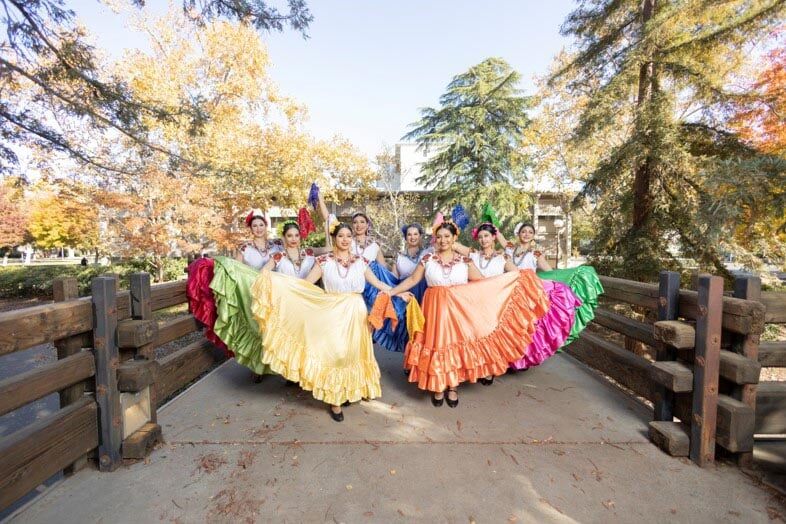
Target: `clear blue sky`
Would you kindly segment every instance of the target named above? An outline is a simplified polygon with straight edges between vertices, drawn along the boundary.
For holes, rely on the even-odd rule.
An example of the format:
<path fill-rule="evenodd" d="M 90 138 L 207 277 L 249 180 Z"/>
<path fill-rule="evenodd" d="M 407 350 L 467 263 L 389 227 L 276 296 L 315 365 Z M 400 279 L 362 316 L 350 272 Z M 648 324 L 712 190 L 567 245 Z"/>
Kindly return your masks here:
<path fill-rule="evenodd" d="M 435 106 L 451 78 L 489 56 L 498 56 L 508 61 L 523 77 L 522 88 L 531 93 L 533 76 L 545 74 L 552 58 L 568 41 L 559 35 L 559 28 L 566 16 L 575 6 L 575 2 L 566 0 L 512 0 L 483 2 L 463 0 L 310 0 L 308 4 L 315 18 L 306 40 L 292 31 L 262 35 L 268 44 L 273 65 L 271 74 L 283 93 L 305 104 L 311 113 L 308 128 L 316 137 L 325 138 L 338 134 L 346 137 L 371 157 L 385 143 L 394 145 L 407 130 L 407 125 L 419 117 L 419 107 Z M 145 38 L 126 28 L 124 16 L 114 14 L 95 0 L 79 0 L 69 3 L 89 30 L 96 35 L 99 45 L 118 57 L 124 48 L 147 48 Z M 154 0 L 147 3 L 164 8 L 162 0 Z"/>

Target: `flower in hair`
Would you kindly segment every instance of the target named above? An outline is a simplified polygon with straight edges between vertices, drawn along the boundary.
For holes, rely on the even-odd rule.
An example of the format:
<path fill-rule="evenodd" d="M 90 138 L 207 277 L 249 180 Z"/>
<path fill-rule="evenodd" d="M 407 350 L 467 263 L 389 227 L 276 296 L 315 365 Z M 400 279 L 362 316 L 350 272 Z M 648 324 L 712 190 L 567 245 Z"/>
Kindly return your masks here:
<path fill-rule="evenodd" d="M 254 207 L 245 218 L 245 222 L 248 227 L 250 227 L 252 222 L 256 218 L 261 218 L 265 222 L 266 226 L 268 222 L 264 215 L 264 212 L 260 209 Z"/>

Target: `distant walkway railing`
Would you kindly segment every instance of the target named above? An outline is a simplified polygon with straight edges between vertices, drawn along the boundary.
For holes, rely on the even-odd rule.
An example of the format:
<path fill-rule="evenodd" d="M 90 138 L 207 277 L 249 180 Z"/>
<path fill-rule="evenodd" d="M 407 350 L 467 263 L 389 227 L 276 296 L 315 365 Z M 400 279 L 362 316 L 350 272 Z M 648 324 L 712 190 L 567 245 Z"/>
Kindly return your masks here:
<path fill-rule="evenodd" d="M 156 423 L 156 408 L 166 399 L 209 369 L 223 356 L 204 338 L 156 361 L 155 348 L 202 328 L 191 314 L 184 314 L 163 322 L 153 320 L 152 312 L 186 303 L 185 281 L 180 281 L 151 286 L 149 273 L 138 273 L 131 276 L 131 289 L 119 291 L 117 278 L 112 276 L 97 277 L 92 282 L 92 296 L 79 298 L 76 278 L 57 279 L 54 284 L 55 303 L 0 313 L 0 366 L 3 356 L 43 344 L 54 343 L 57 350 L 57 361 L 0 381 L 0 416 L 55 392 L 59 393 L 60 409 L 0 439 L 0 509 L 5 508 L 62 469 L 69 473 L 84 467 L 89 459 L 96 460 L 100 471 L 112 471 L 122 463 L 123 458 L 142 458 L 161 435 L 161 428 Z"/>

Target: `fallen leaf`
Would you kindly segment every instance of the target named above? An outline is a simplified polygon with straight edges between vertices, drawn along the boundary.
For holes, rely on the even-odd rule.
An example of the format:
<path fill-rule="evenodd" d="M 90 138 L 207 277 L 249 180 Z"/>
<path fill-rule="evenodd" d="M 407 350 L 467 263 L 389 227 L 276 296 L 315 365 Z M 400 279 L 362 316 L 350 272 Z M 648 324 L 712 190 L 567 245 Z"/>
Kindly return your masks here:
<path fill-rule="evenodd" d="M 389 471 L 390 475 L 396 475 L 396 470 L 394 469 L 392 469 Z"/>
<path fill-rule="evenodd" d="M 346 485 L 346 489 L 349 491 L 351 491 L 353 489 L 351 484 L 347 484 L 349 485 Z"/>
<path fill-rule="evenodd" d="M 456 423 L 458 431 L 461 431 L 462 427 L 462 424 L 460 420 L 456 420 L 458 421 Z"/>
<path fill-rule="evenodd" d="M 508 522 L 517 522 L 518 520 L 518 519 L 515 515 L 511 515 L 508 519 Z"/>
<path fill-rule="evenodd" d="M 610 500 L 608 500 L 602 502 L 603 506 L 610 510 L 611 509 L 615 507 L 615 505 L 614 501 Z"/>
<path fill-rule="evenodd" d="M 404 512 L 400 509 L 397 510 L 397 511 L 401 516 L 405 516 Z"/>
<path fill-rule="evenodd" d="M 364 513 L 364 516 L 368 517 L 372 517 L 374 516 L 374 512 L 370 511 L 368 511 Z"/>

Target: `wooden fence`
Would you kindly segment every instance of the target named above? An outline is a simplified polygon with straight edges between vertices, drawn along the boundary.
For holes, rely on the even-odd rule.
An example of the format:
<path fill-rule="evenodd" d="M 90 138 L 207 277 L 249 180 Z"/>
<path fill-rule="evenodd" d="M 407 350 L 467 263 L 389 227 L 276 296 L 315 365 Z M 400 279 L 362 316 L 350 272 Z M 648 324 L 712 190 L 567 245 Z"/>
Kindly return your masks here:
<path fill-rule="evenodd" d="M 98 277 L 92 281 L 92 297 L 77 298 L 77 282 L 74 278 L 58 279 L 54 285 L 55 303 L 0 313 L 0 366 L 3 356 L 42 344 L 54 343 L 57 350 L 57 361 L 0 381 L 0 416 L 55 392 L 59 393 L 60 409 L 0 439 L 0 509 L 4 508 L 61 470 L 69 473 L 82 467 L 93 458 L 101 471 L 112 471 L 122 463 L 123 458 L 141 458 L 160 437 L 161 428 L 156 424 L 155 409 L 166 399 L 214 365 L 223 355 L 204 339 L 182 348 L 159 360 L 155 359 L 155 348 L 202 328 L 191 314 L 184 314 L 163 322 L 153 320 L 153 312 L 187 302 L 185 281 L 179 281 L 151 286 L 149 273 L 132 274 L 130 290 L 119 290 L 116 277 Z"/>
<path fill-rule="evenodd" d="M 673 272 L 661 272 L 659 284 L 640 283 L 609 277 L 600 277 L 605 289 L 604 306 L 598 309 L 593 324 L 599 328 L 586 331 L 566 349 L 568 353 L 653 404 L 653 420 L 650 424 L 650 439 L 674 456 L 688 456 L 701 466 L 713 463 L 717 446 L 736 456 L 742 466 L 751 462 L 755 432 L 786 433 L 786 385 L 779 383 L 759 384 L 761 366 L 786 365 L 786 342 L 759 344 L 766 322 L 786 322 L 786 293 L 761 293 L 760 279 L 753 277 L 737 278 L 732 295 L 724 294 L 722 278 L 705 275 L 698 277 L 695 290 L 681 289 L 679 275 Z M 628 305 L 620 309 L 634 312 L 644 320 L 613 311 L 616 305 Z"/>
<path fill-rule="evenodd" d="M 756 393 L 756 417 L 755 428 L 756 434 L 765 435 L 786 435 L 786 382 L 763 382 L 758 385 Z M 786 340 L 761 342 L 758 349 L 758 359 L 763 367 L 781 368 L 786 367 Z M 766 306 L 765 323 L 770 324 L 786 324 L 786 293 L 768 292 L 762 292 L 759 300 Z"/>

